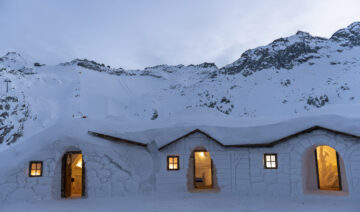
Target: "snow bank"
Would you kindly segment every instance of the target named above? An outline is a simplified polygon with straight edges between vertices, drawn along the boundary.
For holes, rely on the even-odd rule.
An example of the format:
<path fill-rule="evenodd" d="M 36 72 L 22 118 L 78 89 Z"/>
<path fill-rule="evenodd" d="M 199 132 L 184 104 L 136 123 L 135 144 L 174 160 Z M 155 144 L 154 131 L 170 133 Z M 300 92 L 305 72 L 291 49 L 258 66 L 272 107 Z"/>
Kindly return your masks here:
<path fill-rule="evenodd" d="M 159 148 L 178 138 L 196 129 L 201 130 L 225 145 L 258 144 L 263 144 L 270 143 L 288 136 L 313 127 L 318 126 L 358 136 L 360 136 L 360 119 L 336 115 L 316 115 L 314 116 L 306 116 L 273 123 L 261 123 L 265 120 L 258 120 L 259 125 L 248 126 L 240 119 L 238 123 L 233 120 L 222 126 L 199 124 L 189 124 L 167 123 L 167 125 L 163 125 L 156 128 L 149 122 L 147 126 L 145 123 L 134 124 L 117 122 L 104 122 L 94 123 L 88 129 L 92 131 L 138 142 L 147 144 L 154 140 Z"/>

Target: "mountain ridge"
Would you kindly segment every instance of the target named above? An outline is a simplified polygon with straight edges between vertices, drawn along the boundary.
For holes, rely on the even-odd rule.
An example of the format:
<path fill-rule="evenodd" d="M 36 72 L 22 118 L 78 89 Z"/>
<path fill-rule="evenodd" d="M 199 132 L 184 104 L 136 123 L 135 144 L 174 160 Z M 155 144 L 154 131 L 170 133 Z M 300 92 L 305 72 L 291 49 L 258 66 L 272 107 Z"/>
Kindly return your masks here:
<path fill-rule="evenodd" d="M 207 124 L 207 117 L 232 120 L 245 119 L 287 119 L 316 113 L 344 113 L 352 116 L 355 110 L 345 110 L 345 105 L 350 105 L 355 109 L 360 102 L 360 86 L 358 82 L 360 73 L 360 22 L 355 22 L 346 28 L 338 30 L 329 38 L 316 37 L 306 32 L 298 31 L 295 35 L 277 39 L 267 45 L 245 51 L 238 60 L 223 67 L 217 67 L 215 63 L 203 63 L 195 65 L 160 65 L 133 70 L 112 67 L 86 59 L 77 59 L 54 66 L 26 62 L 19 53 L 11 52 L 0 58 L 0 81 L 9 80 L 9 93 L 2 92 L 0 96 L 0 144 L 12 144 L 54 124 L 64 117 L 71 118 L 88 118 L 101 120 L 111 118 L 128 122 L 149 121 L 155 124 L 162 122 L 189 122 L 201 125 Z"/>
<path fill-rule="evenodd" d="M 332 44 L 339 44 L 337 51 L 343 51 L 342 47 L 347 47 L 352 48 L 360 45 L 360 22 L 354 22 L 346 27 L 338 30 L 329 38 L 313 36 L 310 33 L 299 30 L 293 35 L 279 38 L 266 45 L 247 50 L 235 61 L 220 68 L 217 67 L 215 63 L 209 62 L 205 62 L 197 64 L 182 65 L 184 64 L 172 65 L 163 64 L 142 68 L 144 69 L 125 69 L 121 67 L 116 68 L 112 68 L 108 65 L 91 60 L 85 59 L 75 59 L 69 62 L 60 63 L 59 65 L 71 65 L 76 64 L 85 68 L 102 72 L 107 72 L 116 75 L 127 74 L 127 71 L 133 72 L 143 72 L 156 69 L 158 70 L 167 71 L 170 69 L 178 69 L 184 67 L 193 67 L 191 66 L 206 68 L 210 66 L 220 70 L 217 73 L 230 75 L 242 72 L 243 76 L 248 76 L 257 71 L 270 68 L 280 69 L 282 68 L 289 69 L 293 68 L 296 64 L 300 64 L 314 58 L 316 59 L 322 56 L 317 54 L 320 49 L 325 48 L 330 48 Z M 8 52 L 6 55 L 0 58 L 0 62 L 4 60 L 17 61 L 22 60 L 24 65 L 26 63 L 19 53 L 13 52 Z"/>

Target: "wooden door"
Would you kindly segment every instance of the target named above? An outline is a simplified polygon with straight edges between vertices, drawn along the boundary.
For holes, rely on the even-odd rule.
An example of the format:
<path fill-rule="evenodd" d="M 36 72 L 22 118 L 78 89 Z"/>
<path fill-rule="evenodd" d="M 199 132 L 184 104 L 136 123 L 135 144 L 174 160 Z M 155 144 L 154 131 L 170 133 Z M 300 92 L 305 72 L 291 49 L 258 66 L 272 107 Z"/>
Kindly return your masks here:
<path fill-rule="evenodd" d="M 84 187 L 83 183 L 84 175 L 84 163 L 82 158 L 82 154 L 79 152 L 72 152 L 70 153 L 66 153 L 63 158 L 62 163 L 62 197 L 66 198 L 79 197 L 83 196 Z"/>
<path fill-rule="evenodd" d="M 66 154 L 66 160 L 65 177 L 65 196 L 66 198 L 71 197 L 71 167 L 72 155 L 70 154 Z"/>

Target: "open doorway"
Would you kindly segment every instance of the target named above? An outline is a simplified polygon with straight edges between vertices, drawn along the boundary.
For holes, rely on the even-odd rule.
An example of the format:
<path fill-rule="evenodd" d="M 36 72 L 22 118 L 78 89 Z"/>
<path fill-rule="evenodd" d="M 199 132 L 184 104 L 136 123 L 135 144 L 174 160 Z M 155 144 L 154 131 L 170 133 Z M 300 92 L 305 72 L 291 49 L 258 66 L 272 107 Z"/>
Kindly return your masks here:
<path fill-rule="evenodd" d="M 81 152 L 67 152 L 64 156 L 62 162 L 62 190 L 61 188 L 63 198 L 71 198 L 82 197 L 84 193 L 84 168 L 83 156 Z"/>
<path fill-rule="evenodd" d="M 323 190 L 333 190 L 338 191 L 342 190 L 340 170 L 339 163 L 339 158 L 338 154 L 335 149 L 331 148 L 333 147 L 322 145 L 324 146 L 318 146 L 315 150 L 315 154 L 317 173 L 318 189 Z"/>
<path fill-rule="evenodd" d="M 196 189 L 207 188 L 211 188 L 213 187 L 212 166 L 212 162 L 211 157 L 209 152 L 203 151 L 196 151 L 194 155 L 194 186 Z"/>

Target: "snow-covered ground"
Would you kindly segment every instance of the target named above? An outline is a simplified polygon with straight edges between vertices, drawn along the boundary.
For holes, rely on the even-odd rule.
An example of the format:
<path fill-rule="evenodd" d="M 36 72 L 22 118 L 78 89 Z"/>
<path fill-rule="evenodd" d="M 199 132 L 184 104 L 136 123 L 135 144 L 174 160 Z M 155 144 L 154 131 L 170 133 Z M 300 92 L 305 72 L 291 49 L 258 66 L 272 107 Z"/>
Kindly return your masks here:
<path fill-rule="evenodd" d="M 237 194 L 203 193 L 196 193 L 190 194 L 170 194 L 142 195 L 113 198 L 93 199 L 69 199 L 48 201 L 4 203 L 0 205 L 0 212 L 24 211 L 25 207 L 27 212 L 93 212 L 104 211 L 115 212 L 120 211 L 143 212 L 188 212 L 192 211 L 217 212 L 221 211 L 228 212 L 286 212 L 290 211 L 295 212 L 360 212 L 360 202 L 349 199 L 343 199 L 338 197 L 332 198 L 311 197 L 304 199 L 264 198 L 251 198 L 235 195 Z"/>

